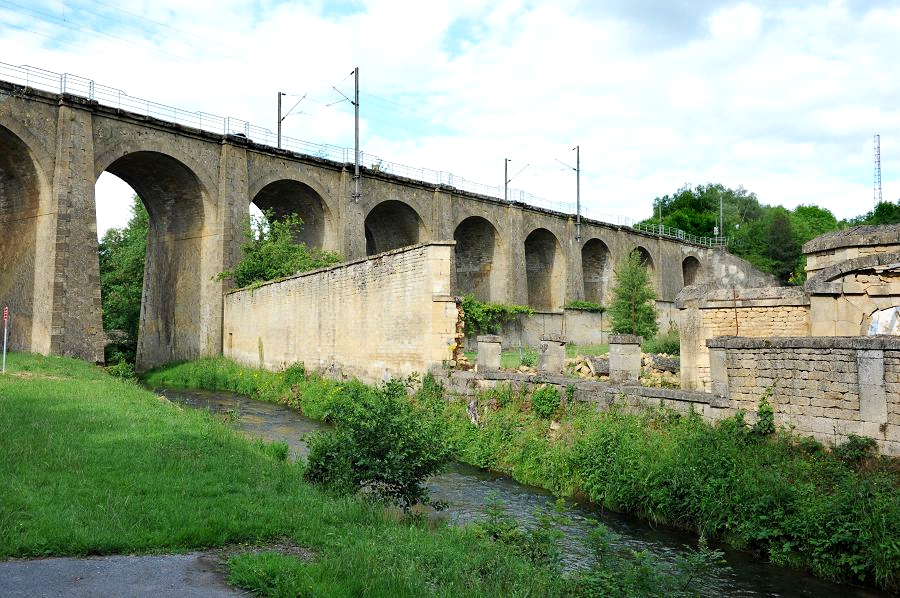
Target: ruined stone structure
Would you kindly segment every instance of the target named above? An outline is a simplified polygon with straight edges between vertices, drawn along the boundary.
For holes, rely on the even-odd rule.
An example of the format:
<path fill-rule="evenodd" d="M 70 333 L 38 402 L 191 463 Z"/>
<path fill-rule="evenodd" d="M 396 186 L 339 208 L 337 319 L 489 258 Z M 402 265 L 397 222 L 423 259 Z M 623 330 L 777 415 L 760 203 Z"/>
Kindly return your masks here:
<path fill-rule="evenodd" d="M 459 314 L 455 298 L 450 293 L 453 242 L 438 242 L 416 245 L 298 275 L 257 287 L 226 293 L 224 304 L 224 355 L 247 366 L 280 370 L 295 362 L 303 362 L 308 368 L 336 378 L 356 378 L 369 383 L 379 383 L 387 378 L 424 372 L 453 358 Z"/>
<path fill-rule="evenodd" d="M 681 311 L 681 380 L 683 389 L 708 391 L 724 399 L 729 409 L 743 409 L 753 414 L 764 395 L 773 406 L 777 423 L 827 442 L 841 442 L 851 434 L 874 437 L 883 453 L 900 454 L 900 312 L 900 225 L 857 227 L 824 235 L 805 244 L 807 282 L 804 289 L 793 287 L 771 287 L 714 291 L 703 285 L 688 287 L 679 294 L 677 304 Z"/>
<path fill-rule="evenodd" d="M 705 345 L 708 340 L 723 336 L 762 338 L 788 336 L 865 336 L 879 313 L 900 306 L 900 225 L 856 227 L 823 235 L 805 244 L 803 250 L 807 257 L 805 288 L 753 285 L 758 288 L 711 289 L 709 285 L 696 285 L 682 289 L 675 303 L 681 312 L 682 388 L 704 390 L 710 388 L 709 355 Z"/>
<path fill-rule="evenodd" d="M 9 305 L 13 313 L 12 348 L 22 350 L 75 355 L 90 360 L 102 360 L 104 340 L 101 324 L 94 188 L 98 176 L 106 170 L 127 182 L 141 197 L 151 215 L 137 360 L 139 369 L 222 352 L 223 283 L 215 277 L 238 260 L 242 223 L 252 202 L 277 214 L 298 213 L 306 223 L 302 238 L 314 247 L 338 251 L 351 260 L 408 245 L 439 240 L 456 240 L 456 255 L 452 270 L 454 294 L 474 293 L 481 299 L 558 310 L 569 300 L 584 299 L 607 302 L 614 265 L 635 249 L 641 252 L 651 272 L 662 305 L 671 311 L 676 295 L 686 283 L 713 280 L 718 284 L 747 286 L 756 275 L 752 267 L 726 252 L 603 223 L 583 220 L 581 240 L 576 240 L 574 217 L 366 169 L 362 173 L 360 201 L 351 201 L 353 182 L 349 165 L 254 144 L 241 136 L 215 134 L 111 108 L 78 96 L 51 94 L 0 81 L 0 304 Z"/>

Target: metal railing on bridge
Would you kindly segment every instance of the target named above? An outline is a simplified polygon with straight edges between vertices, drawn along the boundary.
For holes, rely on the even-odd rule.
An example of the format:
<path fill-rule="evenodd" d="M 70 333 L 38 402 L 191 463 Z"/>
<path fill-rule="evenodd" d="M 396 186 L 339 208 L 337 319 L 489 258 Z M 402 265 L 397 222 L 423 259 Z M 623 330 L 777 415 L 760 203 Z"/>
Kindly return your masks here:
<path fill-rule="evenodd" d="M 273 147 L 277 142 L 277 135 L 270 130 L 233 117 L 224 117 L 200 111 L 186 110 L 135 97 L 119 89 L 97 84 L 93 80 L 67 73 L 58 73 L 26 65 L 18 66 L 0 62 L 0 79 L 19 85 L 56 93 L 80 96 L 107 106 L 197 129 L 224 135 L 240 135 L 254 142 Z M 508 189 L 504 198 L 504 187 L 473 182 L 449 172 L 408 166 L 384 160 L 372 154 L 360 151 L 360 164 L 369 169 L 437 185 L 452 187 L 462 191 L 484 195 L 507 202 L 515 202 L 571 215 L 576 212 L 576 203 L 547 200 L 518 189 Z M 698 237 L 670 227 L 641 224 L 628 217 L 597 212 L 583 209 L 581 215 L 588 219 L 621 226 L 629 226 L 635 230 L 711 247 L 725 247 L 725 237 Z M 348 164 L 354 161 L 354 149 L 332 145 L 315 143 L 294 138 L 282 136 L 282 148 L 297 153 Z"/>

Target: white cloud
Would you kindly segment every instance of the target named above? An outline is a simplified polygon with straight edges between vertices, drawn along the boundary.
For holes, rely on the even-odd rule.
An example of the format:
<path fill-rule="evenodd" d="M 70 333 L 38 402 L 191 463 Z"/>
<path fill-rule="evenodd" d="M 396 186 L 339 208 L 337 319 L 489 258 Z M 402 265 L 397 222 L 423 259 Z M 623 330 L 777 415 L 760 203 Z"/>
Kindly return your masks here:
<path fill-rule="evenodd" d="M 884 198 L 900 199 L 900 82 L 894 75 L 894 57 L 900 53 L 900 10 L 890 2 L 874 3 L 871 11 L 839 1 L 790 5 L 776 1 L 671 3 L 667 1 L 609 2 L 452 1 L 368 0 L 361 2 L 128 1 L 115 4 L 81 0 L 66 3 L 68 21 L 44 19 L 19 9 L 0 9 L 0 61 L 78 74 L 162 104 L 244 119 L 275 131 L 275 93 L 309 94 L 284 124 L 285 135 L 320 143 L 352 146 L 352 107 L 332 89 L 332 84 L 350 95 L 352 67 L 361 68 L 363 150 L 399 164 L 453 172 L 466 179 L 501 186 L 504 157 L 529 166 L 511 185 L 554 201 L 574 202 L 574 174 L 557 162 L 574 163 L 573 146 L 582 146 L 582 197 L 589 208 L 641 218 L 650 215 L 653 198 L 675 191 L 684 183 L 720 182 L 754 191 L 765 204 L 816 203 L 845 218 L 870 209 L 872 192 L 872 134 L 881 133 Z M 47 0 L 32 7 L 61 18 L 62 4 Z M 114 195 L 102 184 L 97 195 Z"/>

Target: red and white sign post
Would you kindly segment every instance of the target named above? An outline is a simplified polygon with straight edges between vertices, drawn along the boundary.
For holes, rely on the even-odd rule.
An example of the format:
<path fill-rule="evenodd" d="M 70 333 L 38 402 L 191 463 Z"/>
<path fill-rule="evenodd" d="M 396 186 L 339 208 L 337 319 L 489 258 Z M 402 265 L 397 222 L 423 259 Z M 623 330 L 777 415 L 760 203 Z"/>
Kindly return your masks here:
<path fill-rule="evenodd" d="M 8 306 L 5 306 L 3 312 L 3 322 L 4 326 L 3 341 L 2 368 L 2 370 L 0 370 L 0 374 L 5 374 L 6 354 L 7 350 L 8 328 L 9 310 Z"/>

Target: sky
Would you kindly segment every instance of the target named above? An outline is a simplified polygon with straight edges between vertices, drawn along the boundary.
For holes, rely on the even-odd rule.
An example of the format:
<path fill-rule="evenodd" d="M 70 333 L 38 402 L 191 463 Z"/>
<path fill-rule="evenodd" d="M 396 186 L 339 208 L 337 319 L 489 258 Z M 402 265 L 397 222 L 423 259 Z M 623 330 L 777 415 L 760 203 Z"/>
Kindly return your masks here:
<path fill-rule="evenodd" d="M 754 192 L 762 203 L 788 207 L 814 203 L 845 219 L 873 209 L 874 135 L 880 135 L 883 199 L 900 200 L 900 80 L 895 71 L 900 48 L 900 3 L 874 0 L 817 1 L 615 0 L 428 0 L 245 1 L 235 0 L 0 0 L 0 80 L 22 65 L 78 76 L 169 107 L 238 119 L 275 132 L 278 92 L 283 92 L 284 136 L 313 143 L 352 148 L 354 140 L 353 68 L 360 68 L 360 149 L 389 163 L 416 169 L 425 178 L 441 176 L 492 186 L 501 197 L 505 165 L 513 200 L 529 193 L 548 206 L 569 209 L 577 198 L 576 156 L 580 157 L 580 197 L 585 213 L 642 219 L 652 215 L 654 199 L 688 186 L 717 183 Z M 111 174 L 102 174 L 97 187 L 99 232 L 126 223 L 131 190 Z"/>

